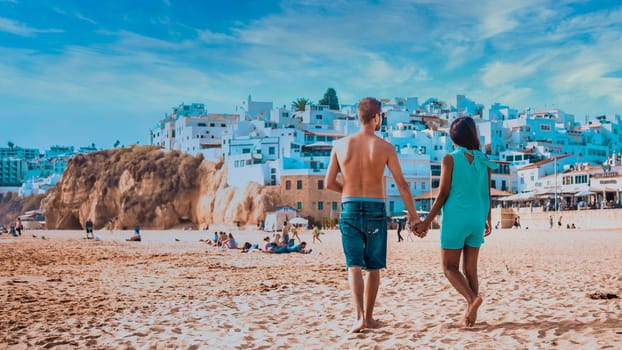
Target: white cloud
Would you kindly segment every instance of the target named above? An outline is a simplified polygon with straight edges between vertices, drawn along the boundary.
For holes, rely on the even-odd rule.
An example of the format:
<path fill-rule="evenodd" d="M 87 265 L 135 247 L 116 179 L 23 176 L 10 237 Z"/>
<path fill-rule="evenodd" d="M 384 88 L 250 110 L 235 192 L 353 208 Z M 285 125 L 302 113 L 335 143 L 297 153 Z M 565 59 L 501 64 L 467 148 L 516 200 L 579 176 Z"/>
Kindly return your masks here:
<path fill-rule="evenodd" d="M 0 17 L 0 32 L 4 32 L 21 36 L 32 36 L 38 33 L 58 33 L 63 31 L 59 29 L 38 29 L 30 27 L 23 23 L 8 18 Z"/>
<path fill-rule="evenodd" d="M 80 20 L 93 24 L 97 24 L 98 23 L 94 20 L 85 16 L 84 16 L 80 13 L 76 13 L 75 16 Z"/>

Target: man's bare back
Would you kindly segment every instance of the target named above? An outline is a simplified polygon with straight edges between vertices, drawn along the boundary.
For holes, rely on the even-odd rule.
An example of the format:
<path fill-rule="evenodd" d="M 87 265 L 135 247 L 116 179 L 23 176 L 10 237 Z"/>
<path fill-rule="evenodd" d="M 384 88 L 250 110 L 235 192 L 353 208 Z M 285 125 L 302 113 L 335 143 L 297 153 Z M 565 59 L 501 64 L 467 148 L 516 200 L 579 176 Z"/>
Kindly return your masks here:
<path fill-rule="evenodd" d="M 345 197 L 385 198 L 385 193 L 384 170 L 387 165 L 390 153 L 394 150 L 390 144 L 375 135 L 371 135 L 359 133 L 355 135 L 338 140 L 334 144 L 335 154 L 344 180 L 342 194 Z"/>

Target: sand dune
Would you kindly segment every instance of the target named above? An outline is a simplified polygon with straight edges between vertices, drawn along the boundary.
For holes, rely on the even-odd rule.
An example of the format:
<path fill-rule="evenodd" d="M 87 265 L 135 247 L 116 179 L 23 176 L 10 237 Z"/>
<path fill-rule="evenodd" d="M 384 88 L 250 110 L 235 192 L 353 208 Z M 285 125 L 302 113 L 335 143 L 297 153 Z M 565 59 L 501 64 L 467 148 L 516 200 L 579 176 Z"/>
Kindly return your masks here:
<path fill-rule="evenodd" d="M 502 230 L 494 232 L 481 251 L 480 266 L 481 291 L 485 298 L 476 327 L 466 330 L 454 324 L 463 317 L 464 303 L 443 276 L 439 263 L 438 231 L 431 231 L 428 237 L 398 244 L 392 231 L 389 247 L 389 268 L 384 272 L 375 314 L 386 326 L 358 334 L 346 333 L 354 319 L 338 232 L 329 232 L 323 236 L 324 243 L 312 245 L 315 253 L 278 255 L 220 250 L 198 241 L 211 238 L 208 232 L 186 231 L 144 231 L 142 243 L 124 242 L 131 232 L 98 231 L 101 241 L 83 241 L 81 232 L 44 231 L 28 232 L 19 239 L 0 235 L 0 348 L 129 348 L 248 349 L 302 348 L 306 349 L 361 348 L 395 349 L 408 348 L 467 348 L 482 349 L 505 348 L 617 348 L 622 341 L 622 299 L 590 299 L 589 293 L 622 294 L 622 231 L 552 230 Z M 238 232 L 238 241 L 260 242 L 265 233 Z M 303 238 L 310 242 L 311 236 L 304 233 Z"/>

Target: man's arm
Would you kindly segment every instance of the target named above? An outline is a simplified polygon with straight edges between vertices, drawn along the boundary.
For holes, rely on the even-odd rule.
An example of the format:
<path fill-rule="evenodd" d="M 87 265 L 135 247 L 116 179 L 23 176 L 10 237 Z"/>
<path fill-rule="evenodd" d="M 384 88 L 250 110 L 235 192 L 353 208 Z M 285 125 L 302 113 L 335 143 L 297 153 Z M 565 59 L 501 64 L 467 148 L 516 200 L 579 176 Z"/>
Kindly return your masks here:
<path fill-rule="evenodd" d="M 340 170 L 338 161 L 335 149 L 333 147 L 329 164 L 326 175 L 324 181 L 327 189 L 338 192 L 338 193 L 342 193 L 343 189 L 343 185 L 337 181 L 337 176 Z"/>
<path fill-rule="evenodd" d="M 449 196 L 451 187 L 453 167 L 453 158 L 450 154 L 446 154 L 442 160 L 441 167 L 441 176 L 439 188 L 439 192 L 431 210 L 425 221 L 427 227 L 429 227 L 432 221 L 437 215 Z"/>
<path fill-rule="evenodd" d="M 411 225 L 412 225 L 421 221 L 414 205 L 414 201 L 408 185 L 403 175 L 396 151 L 392 147 L 388 147 L 390 148 L 387 164 L 395 181 L 402 199 L 405 205 L 409 215 L 409 220 Z"/>

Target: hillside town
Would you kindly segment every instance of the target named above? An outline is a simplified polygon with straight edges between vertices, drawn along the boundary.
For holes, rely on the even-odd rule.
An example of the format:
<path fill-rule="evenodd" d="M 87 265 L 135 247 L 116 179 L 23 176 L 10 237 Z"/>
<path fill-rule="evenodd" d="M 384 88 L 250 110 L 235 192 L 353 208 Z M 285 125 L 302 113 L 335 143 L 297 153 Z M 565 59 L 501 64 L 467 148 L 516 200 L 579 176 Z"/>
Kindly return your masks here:
<path fill-rule="evenodd" d="M 488 109 L 463 95 L 457 95 L 455 106 L 432 97 L 421 103 L 417 97 L 383 99 L 383 127 L 377 134 L 395 147 L 418 210 L 429 210 L 440 182 L 440 159 L 454 148 L 448 134 L 448 127 L 454 119 L 463 116 L 472 116 L 477 122 L 484 153 L 500 165 L 491 178 L 492 196 L 496 206 L 521 206 L 540 207 L 544 210 L 618 207 L 621 203 L 622 179 L 622 127 L 619 115 L 602 115 L 581 120 L 557 108 L 521 111 L 498 103 L 491 105 Z M 231 186 L 240 187 L 251 181 L 267 186 L 276 186 L 285 206 L 294 209 L 299 216 L 331 221 L 338 218 L 340 198 L 337 193 L 326 190 L 323 183 L 333 141 L 354 133 L 360 128 L 356 105 L 314 104 L 307 100 L 287 106 L 276 106 L 271 102 L 253 101 L 250 95 L 236 110 L 236 114 L 210 113 L 203 103 L 180 104 L 165 115 L 149 132 L 149 143 L 166 151 L 175 150 L 216 162 L 223 161 L 228 170 L 227 183 Z M 95 145 L 85 147 L 55 146 L 43 152 L 10 144 L 0 150 L 0 192 L 17 192 L 22 196 L 43 193 L 58 182 L 71 156 L 97 151 Z M 387 171 L 386 176 L 387 209 L 390 216 L 401 216 L 405 208 L 395 184 Z"/>
<path fill-rule="evenodd" d="M 488 109 L 463 95 L 457 95 L 455 107 L 432 97 L 420 104 L 418 97 L 383 99 L 384 120 L 379 135 L 395 147 L 418 210 L 429 210 L 440 182 L 440 159 L 454 148 L 448 134 L 448 127 L 454 119 L 463 116 L 472 116 L 477 122 L 483 151 L 501 166 L 491 176 L 492 197 L 498 206 L 525 205 L 540 207 L 544 210 L 613 207 L 619 206 L 622 187 L 621 158 L 622 140 L 620 115 L 601 115 L 581 121 L 558 108 L 521 111 L 496 102 Z M 323 183 L 333 141 L 356 132 L 360 128 L 355 105 L 310 104 L 275 107 L 272 102 L 253 101 L 250 95 L 237 109 L 237 114 L 209 113 L 205 105 L 200 103 L 182 104 L 172 109 L 150 132 L 150 143 L 166 150 L 177 150 L 214 161 L 224 161 L 228 168 L 228 185 L 239 186 L 251 180 L 266 186 L 278 186 L 285 205 L 293 208 L 303 217 L 331 219 L 338 218 L 340 198 L 338 194 L 325 189 Z M 405 208 L 395 184 L 387 171 L 386 176 L 387 210 L 390 216 L 401 216 Z"/>

